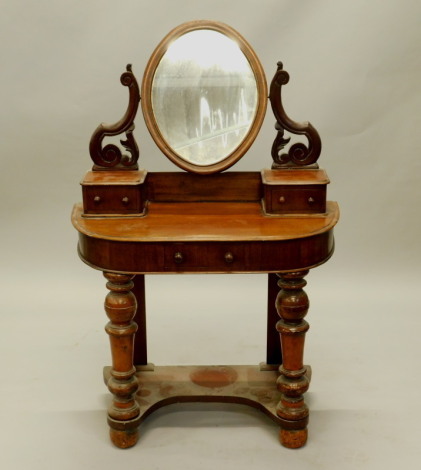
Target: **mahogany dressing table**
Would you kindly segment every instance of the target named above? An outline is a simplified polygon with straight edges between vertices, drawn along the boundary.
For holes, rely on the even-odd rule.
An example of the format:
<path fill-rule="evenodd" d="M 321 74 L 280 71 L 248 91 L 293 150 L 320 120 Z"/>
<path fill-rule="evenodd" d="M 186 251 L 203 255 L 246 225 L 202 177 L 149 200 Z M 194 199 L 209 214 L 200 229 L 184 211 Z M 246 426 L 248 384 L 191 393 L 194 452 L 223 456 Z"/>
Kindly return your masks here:
<path fill-rule="evenodd" d="M 114 125 L 101 124 L 91 137 L 90 152 L 94 165 L 82 180 L 83 202 L 74 206 L 71 220 L 79 233 L 78 253 L 84 262 L 105 274 L 109 291 L 104 308 L 110 320 L 105 328 L 110 338 L 112 365 L 104 369 L 104 378 L 113 398 L 108 414 L 111 439 L 120 448 L 130 447 L 137 442 L 139 425 L 144 418 L 157 409 L 171 403 L 200 401 L 242 403 L 258 408 L 280 425 L 280 443 L 289 448 L 301 447 L 306 443 L 309 412 L 303 397 L 309 386 L 312 370 L 303 364 L 304 341 L 309 325 L 304 319 L 309 307 L 304 278 L 310 269 L 328 261 L 334 250 L 333 229 L 339 216 L 337 203 L 326 201 L 327 174 L 316 165 L 321 149 L 320 136 L 310 123 L 296 123 L 287 116 L 282 105 L 281 88 L 290 78 L 280 62 L 270 86 L 269 98 L 276 120 L 277 133 L 272 148 L 273 161 L 270 169 L 253 172 L 224 172 L 246 153 L 257 135 L 265 115 L 268 92 L 264 72 L 256 55 L 244 38 L 225 24 L 196 20 L 177 27 L 164 38 L 153 53 L 144 73 L 141 92 L 129 65 L 120 80 L 129 90 L 129 105 L 123 118 Z M 267 344 L 266 362 L 259 365 L 241 366 L 154 366 L 147 361 L 144 275 L 152 273 L 264 273 L 268 275 Z M 161 151 L 184 171 L 172 172 L 148 172 L 138 167 L 139 152 L 132 132 L 140 98 L 147 127 Z M 127 136 L 121 143 L 128 153 L 124 154 L 116 144 L 103 145 L 103 139 L 123 133 Z M 308 145 L 298 143 L 288 146 L 290 138 L 284 137 L 284 130 L 307 137 Z"/>

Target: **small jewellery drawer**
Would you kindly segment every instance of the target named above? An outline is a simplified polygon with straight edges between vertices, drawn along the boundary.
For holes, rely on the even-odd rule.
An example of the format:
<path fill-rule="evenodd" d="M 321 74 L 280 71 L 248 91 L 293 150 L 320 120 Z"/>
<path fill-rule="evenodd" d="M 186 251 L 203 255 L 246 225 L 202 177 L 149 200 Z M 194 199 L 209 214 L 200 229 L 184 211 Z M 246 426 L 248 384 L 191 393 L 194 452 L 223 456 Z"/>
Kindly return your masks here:
<path fill-rule="evenodd" d="M 120 215 L 143 214 L 146 202 L 146 188 L 145 183 L 147 175 L 145 171 L 91 171 L 86 174 L 84 179 L 81 183 L 83 196 L 84 216 L 107 215 Z"/>
<path fill-rule="evenodd" d="M 280 215 L 285 214 L 301 214 L 322 213 L 326 213 L 326 186 L 330 182 L 324 170 L 318 169 L 290 169 L 288 170 L 262 170 L 263 196 L 263 200 L 264 210 L 266 214 Z"/>
<path fill-rule="evenodd" d="M 270 203 L 271 211 L 279 213 L 297 213 L 302 212 L 306 213 L 313 212 L 325 212 L 326 208 L 326 189 L 321 187 L 313 188 L 294 188 L 290 186 L 285 187 L 277 187 L 270 190 Z"/>
<path fill-rule="evenodd" d="M 260 262 L 260 249 L 258 245 L 237 243 L 202 242 L 192 243 L 172 243 L 165 246 L 164 255 L 165 271 L 212 272 L 233 272 L 239 270 L 258 270 Z"/>
<path fill-rule="evenodd" d="M 123 214 L 140 212 L 140 193 L 139 188 L 135 187 L 113 186 L 90 186 L 84 188 L 83 194 L 84 200 L 84 207 L 85 213 L 105 214 L 110 213 L 119 213 Z"/>

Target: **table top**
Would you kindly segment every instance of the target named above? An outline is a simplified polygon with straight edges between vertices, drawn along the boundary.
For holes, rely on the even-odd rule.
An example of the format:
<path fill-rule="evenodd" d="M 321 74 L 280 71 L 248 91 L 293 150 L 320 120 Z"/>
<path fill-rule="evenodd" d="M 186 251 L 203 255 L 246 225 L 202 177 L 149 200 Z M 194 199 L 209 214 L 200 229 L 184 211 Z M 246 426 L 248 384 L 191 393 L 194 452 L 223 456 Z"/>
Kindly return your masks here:
<path fill-rule="evenodd" d="M 72 224 L 82 234 L 96 239 L 136 242 L 175 242 L 252 241 L 282 241 L 310 237 L 324 233 L 332 229 L 339 219 L 339 209 L 337 203 L 328 201 L 326 214 L 300 214 L 273 216 L 264 214 L 261 204 L 256 202 L 232 202 L 176 203 L 150 202 L 144 216 L 106 217 L 84 217 L 82 204 L 75 204 L 72 215 Z"/>

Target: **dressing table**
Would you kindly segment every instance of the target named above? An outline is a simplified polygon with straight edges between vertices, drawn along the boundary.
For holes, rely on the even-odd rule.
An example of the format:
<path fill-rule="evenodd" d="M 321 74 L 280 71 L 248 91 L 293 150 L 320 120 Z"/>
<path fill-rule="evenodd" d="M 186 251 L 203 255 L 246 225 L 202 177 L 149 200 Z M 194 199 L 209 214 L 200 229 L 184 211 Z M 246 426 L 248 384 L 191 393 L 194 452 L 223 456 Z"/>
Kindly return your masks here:
<path fill-rule="evenodd" d="M 108 418 L 112 443 L 122 448 L 133 446 L 138 440 L 140 422 L 155 410 L 171 403 L 204 401 L 248 404 L 260 410 L 280 425 L 280 441 L 285 447 L 298 448 L 306 443 L 309 411 L 303 399 L 311 378 L 311 368 L 303 364 L 304 341 L 309 325 L 304 319 L 310 305 L 304 289 L 309 270 L 327 261 L 334 251 L 333 229 L 339 216 L 337 203 L 326 201 L 327 174 L 316 164 L 322 148 L 316 129 L 308 122 L 298 123 L 289 118 L 283 107 L 280 89 L 290 81 L 280 62 L 268 91 L 262 66 L 248 42 L 229 26 L 217 22 L 195 21 L 178 26 L 160 42 L 147 64 L 140 90 L 130 65 L 121 76 L 121 83 L 129 90 L 129 103 L 123 119 L 112 125 L 101 124 L 94 132 L 89 147 L 94 166 L 82 180 L 83 203 L 74 205 L 71 221 L 79 233 L 78 254 L 86 264 L 104 273 L 109 291 L 104 302 L 109 322 L 105 328 L 110 338 L 112 365 L 104 369 L 104 379 L 112 395 Z M 156 366 L 148 363 L 146 341 L 145 275 L 156 273 L 259 273 L 268 275 L 267 334 L 266 362 L 260 364 L 233 366 Z M 268 94 L 276 122 L 276 133 L 271 151 L 270 168 L 248 172 L 226 171 L 248 151 L 259 131 L 265 115 Z M 139 152 L 134 136 L 134 121 L 140 100 L 146 125 L 158 147 L 182 172 L 148 172 L 139 165 Z M 304 136 L 308 142 L 291 144 L 287 134 Z M 124 133 L 120 146 L 105 140 Z"/>

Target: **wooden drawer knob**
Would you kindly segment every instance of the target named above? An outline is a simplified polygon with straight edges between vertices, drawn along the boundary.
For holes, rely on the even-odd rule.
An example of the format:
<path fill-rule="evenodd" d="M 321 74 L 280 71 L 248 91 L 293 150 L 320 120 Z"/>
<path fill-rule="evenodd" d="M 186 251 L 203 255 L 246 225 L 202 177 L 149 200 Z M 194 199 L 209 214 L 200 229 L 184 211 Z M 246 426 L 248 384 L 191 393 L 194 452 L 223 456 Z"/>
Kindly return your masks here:
<path fill-rule="evenodd" d="M 225 262 L 229 264 L 233 263 L 234 259 L 234 257 L 232 253 L 230 252 L 226 252 L 224 256 Z"/>
<path fill-rule="evenodd" d="M 180 252 L 176 252 L 174 255 L 174 259 L 175 263 L 179 264 L 183 262 L 184 258 L 182 253 Z"/>

